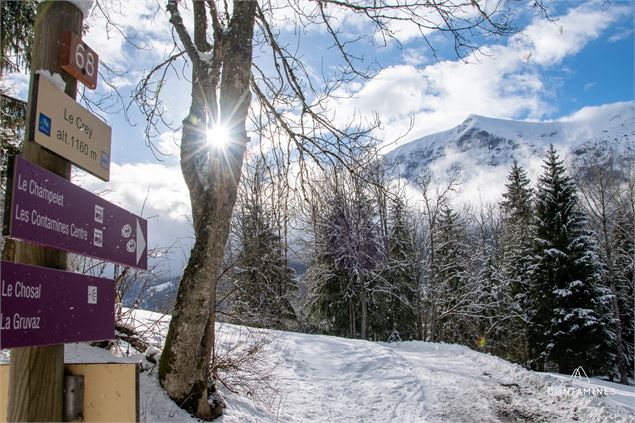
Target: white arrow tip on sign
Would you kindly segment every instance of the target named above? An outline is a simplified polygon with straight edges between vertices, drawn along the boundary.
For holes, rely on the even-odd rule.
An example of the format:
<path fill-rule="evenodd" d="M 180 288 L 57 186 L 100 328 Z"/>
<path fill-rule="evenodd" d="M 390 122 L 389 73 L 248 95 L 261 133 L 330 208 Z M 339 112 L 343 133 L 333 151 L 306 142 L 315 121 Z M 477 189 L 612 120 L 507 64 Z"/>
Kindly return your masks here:
<path fill-rule="evenodd" d="M 143 235 L 142 229 L 138 219 L 136 221 L 137 247 L 136 252 L 136 261 L 138 265 L 146 246 L 146 241 Z"/>

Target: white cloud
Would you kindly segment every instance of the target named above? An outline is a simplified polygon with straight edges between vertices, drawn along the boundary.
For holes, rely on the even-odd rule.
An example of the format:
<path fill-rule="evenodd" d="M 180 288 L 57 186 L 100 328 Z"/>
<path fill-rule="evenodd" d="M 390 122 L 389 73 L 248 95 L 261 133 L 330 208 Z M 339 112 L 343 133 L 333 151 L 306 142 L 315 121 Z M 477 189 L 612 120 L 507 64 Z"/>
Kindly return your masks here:
<path fill-rule="evenodd" d="M 1 81 L 3 85 L 3 89 L 6 89 L 8 94 L 14 97 L 22 100 L 27 101 L 29 85 L 29 80 L 30 76 L 28 74 L 20 73 L 10 73 L 2 77 Z"/>
<path fill-rule="evenodd" d="M 141 163 L 120 165 L 113 163 L 111 167 L 111 181 L 105 183 L 91 176 L 82 173 L 74 178 L 74 182 L 79 184 L 84 188 L 99 194 L 108 200 L 148 220 L 148 245 L 150 249 L 157 247 L 169 247 L 176 243 L 183 249 L 183 255 L 179 254 L 169 258 L 171 270 L 178 274 L 182 271 L 186 258 L 193 244 L 193 229 L 190 222 L 191 218 L 191 211 L 188 191 L 178 165 L 169 165 Z"/>
<path fill-rule="evenodd" d="M 429 84 L 425 76 L 412 66 L 401 66 L 387 67 L 375 78 L 366 84 L 356 93 L 356 97 L 360 99 L 359 105 L 362 112 L 377 112 L 383 116 L 390 116 L 390 118 L 399 118 L 417 111 L 423 107 L 426 101 L 425 93 Z"/>
<path fill-rule="evenodd" d="M 558 120 L 566 122 L 576 122 L 580 121 L 591 122 L 599 121 L 603 123 L 616 115 L 620 111 L 624 110 L 624 106 L 630 106 L 630 111 L 635 112 L 635 103 L 631 101 L 632 102 L 619 102 L 596 106 L 586 106 L 575 112 Z M 635 114 L 631 114 L 631 119 L 635 120 Z"/>
<path fill-rule="evenodd" d="M 585 92 L 586 91 L 589 91 L 593 89 L 597 84 L 596 82 L 588 82 L 590 83 L 586 83 L 583 88 Z"/>
<path fill-rule="evenodd" d="M 122 69 L 136 67 L 138 58 L 129 56 L 133 44 L 143 49 L 154 57 L 161 57 L 173 45 L 166 13 L 162 10 L 159 3 L 153 0 L 138 0 L 131 2 L 121 3 L 117 1 L 100 2 L 102 10 L 95 9 L 85 21 L 90 29 L 83 40 L 99 55 L 101 60 L 109 65 Z M 106 16 L 101 12 L 107 12 Z"/>
<path fill-rule="evenodd" d="M 626 29 L 622 28 L 617 32 L 609 37 L 608 40 L 611 42 L 617 42 L 628 38 L 633 36 L 633 29 Z"/>
<path fill-rule="evenodd" d="M 411 116 L 415 119 L 414 128 L 407 138 L 409 140 L 458 125 L 470 114 L 479 114 L 504 118 L 516 118 L 543 119 L 554 111 L 551 105 L 553 82 L 542 73 L 545 69 L 560 64 L 564 58 L 576 54 L 590 41 L 597 38 L 618 19 L 628 13 L 628 7 L 604 7 L 595 0 L 572 8 L 555 23 L 537 18 L 521 34 L 514 36 L 505 44 L 484 45 L 481 54 L 477 53 L 468 57 L 468 64 L 461 61 L 442 61 L 423 67 L 416 67 L 411 64 L 390 66 L 381 71 L 377 78 L 356 89 L 349 87 L 343 91 L 349 96 L 337 101 L 338 109 L 349 113 L 338 113 L 338 117 L 350 114 L 355 110 L 380 112 L 385 129 L 381 135 L 387 142 L 395 139 L 409 127 Z"/>
<path fill-rule="evenodd" d="M 405 64 L 415 66 L 419 66 L 427 64 L 432 60 L 427 56 L 426 52 L 420 49 L 410 48 L 406 48 L 403 52 L 403 59 Z"/>
<path fill-rule="evenodd" d="M 550 66 L 558 64 L 566 57 L 577 53 L 582 50 L 589 41 L 596 38 L 615 21 L 617 17 L 629 14 L 629 7 L 618 7 L 602 6 L 600 2 L 592 1 L 570 10 L 566 15 L 559 18 L 557 22 L 551 22 L 543 20 L 534 23 L 526 28 L 521 35 L 514 37 L 510 45 L 511 47 L 526 49 L 533 52 L 530 60 L 541 65 Z"/>
<path fill-rule="evenodd" d="M 180 156 L 180 143 L 182 131 L 178 130 L 174 132 L 168 131 L 161 134 L 159 138 L 157 146 L 159 151 L 165 155 L 168 160 L 177 160 Z"/>

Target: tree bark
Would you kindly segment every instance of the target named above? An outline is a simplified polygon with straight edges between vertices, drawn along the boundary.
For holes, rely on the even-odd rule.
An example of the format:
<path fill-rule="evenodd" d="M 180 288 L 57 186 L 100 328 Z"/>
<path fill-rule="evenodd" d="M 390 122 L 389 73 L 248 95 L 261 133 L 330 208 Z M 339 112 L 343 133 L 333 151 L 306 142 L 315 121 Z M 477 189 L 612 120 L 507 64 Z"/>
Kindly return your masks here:
<path fill-rule="evenodd" d="M 609 241 L 606 218 L 604 215 L 603 220 L 603 224 L 605 249 L 608 271 L 608 285 L 612 295 L 612 301 L 611 303 L 613 315 L 615 322 L 616 344 L 616 349 L 618 369 L 621 384 L 628 385 L 628 369 L 626 364 L 626 360 L 623 341 L 622 323 L 620 313 L 618 290 L 615 284 L 615 274 L 611 248 Z"/>
<path fill-rule="evenodd" d="M 54 346 L 18 348 L 11 350 L 9 378 L 9 397 L 7 415 L 8 421 L 62 421 L 63 401 L 64 346 L 59 344 Z M 29 97 L 29 106 L 26 119 L 26 137 L 23 149 L 24 158 L 66 179 L 70 178 L 70 163 L 44 149 L 37 144 L 29 141 L 30 133 L 29 123 L 32 119 L 34 99 L 33 84 L 35 70 L 44 69 L 61 75 L 66 83 L 66 94 L 75 99 L 78 82 L 60 69 L 59 62 L 61 33 L 67 27 L 81 35 L 83 15 L 76 6 L 66 2 L 46 1 L 38 6 L 34 31 L 35 35 L 31 66 L 32 70 Z M 15 262 L 66 270 L 66 253 L 56 250 L 16 241 L 8 241 L 3 252 L 4 258 Z"/>
<path fill-rule="evenodd" d="M 362 280 L 361 281 L 361 299 L 360 297 L 361 305 L 361 314 L 360 335 L 360 339 L 366 339 L 367 335 L 367 299 L 366 290 L 363 278 L 358 278 Z"/>
<path fill-rule="evenodd" d="M 257 2 L 253 1 L 239 1 L 234 3 L 233 13 L 227 32 L 223 35 L 222 76 L 220 83 L 220 116 L 213 115 L 216 92 L 213 72 L 207 72 L 218 64 L 201 63 L 196 56 L 193 60 L 192 102 L 189 115 L 184 121 L 181 149 L 181 167 L 190 195 L 196 240 L 181 281 L 174 310 L 159 367 L 159 377 L 162 385 L 172 399 L 181 407 L 205 420 L 213 419 L 221 410 L 212 410 L 208 402 L 208 384 L 210 380 L 210 363 L 214 345 L 216 280 L 221 268 L 225 247 L 228 237 L 232 212 L 236 199 L 247 140 L 246 122 L 251 96 L 249 89 L 252 58 L 252 41 Z M 229 130 L 231 143 L 223 147 L 207 146 L 206 133 L 207 125 L 221 123 Z M 200 52 L 204 44 L 200 39 L 205 25 L 201 16 L 195 16 L 195 43 Z M 204 14 L 205 8 L 196 6 L 196 12 Z"/>
<path fill-rule="evenodd" d="M 605 185 L 601 185 L 601 211 L 603 239 L 604 246 L 608 270 L 608 285 L 612 295 L 612 309 L 615 322 L 616 342 L 616 349 L 618 369 L 621 384 L 628 385 L 628 371 L 627 367 L 623 341 L 622 323 L 620 315 L 620 310 L 618 296 L 618 292 L 615 283 L 615 272 L 613 258 L 613 240 L 609 233 L 609 227 L 606 196 L 604 194 Z"/>

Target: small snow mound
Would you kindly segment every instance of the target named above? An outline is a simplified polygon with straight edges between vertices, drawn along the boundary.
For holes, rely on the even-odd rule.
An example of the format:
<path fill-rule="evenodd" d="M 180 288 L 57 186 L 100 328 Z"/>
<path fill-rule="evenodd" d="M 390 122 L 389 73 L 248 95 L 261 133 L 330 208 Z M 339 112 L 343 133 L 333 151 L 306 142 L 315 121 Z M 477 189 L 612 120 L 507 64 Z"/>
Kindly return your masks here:
<path fill-rule="evenodd" d="M 82 13 L 84 18 L 87 18 L 91 9 L 92 9 L 94 2 L 94 0 L 67 0 L 78 8 L 79 8 Z"/>
<path fill-rule="evenodd" d="M 144 356 L 144 358 L 151 362 L 156 364 L 158 361 L 161 355 L 162 351 L 159 348 L 151 346 L 145 351 Z"/>
<path fill-rule="evenodd" d="M 66 88 L 66 83 L 63 79 L 61 75 L 56 73 L 51 74 L 48 70 L 42 69 L 38 70 L 36 70 L 35 73 L 44 77 L 47 79 L 52 83 L 59 89 L 63 92 Z"/>
<path fill-rule="evenodd" d="M 161 353 L 162 355 L 162 350 L 153 346 L 148 347 L 143 355 L 141 366 L 144 371 L 153 369 L 158 363 L 160 359 Z"/>

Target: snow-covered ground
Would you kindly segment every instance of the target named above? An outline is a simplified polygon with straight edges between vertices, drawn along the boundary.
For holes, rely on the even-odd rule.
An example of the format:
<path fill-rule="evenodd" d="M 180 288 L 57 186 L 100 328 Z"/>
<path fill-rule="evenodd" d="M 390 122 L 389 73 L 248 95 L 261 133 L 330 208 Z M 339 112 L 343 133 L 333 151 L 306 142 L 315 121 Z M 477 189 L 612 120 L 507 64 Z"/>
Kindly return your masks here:
<path fill-rule="evenodd" d="M 244 380 L 251 381 L 251 386 L 266 386 L 254 392 L 256 398 L 242 396 L 220 387 L 228 405 L 220 422 L 433 422 L 635 422 L 635 388 L 593 379 L 571 381 L 569 376 L 532 372 L 490 355 L 479 353 L 462 346 L 421 342 L 375 343 L 334 337 L 252 329 L 220 323 L 218 327 L 219 350 L 236 354 L 255 343 L 261 343 L 258 363 L 249 364 L 255 371 L 243 375 Z M 147 363 L 140 379 L 141 422 L 170 421 L 196 421 L 172 403 L 158 385 L 157 370 Z M 141 354 L 115 359 L 106 351 L 79 344 L 66 346 L 66 362 L 123 361 L 142 360 Z M 147 312 L 137 312 L 134 317 L 135 326 L 144 330 L 148 339 L 159 346 L 166 331 L 169 317 Z M 571 387 L 601 387 L 606 396 L 593 396 Z M 0 355 L 0 361 L 6 361 L 7 353 Z"/>

